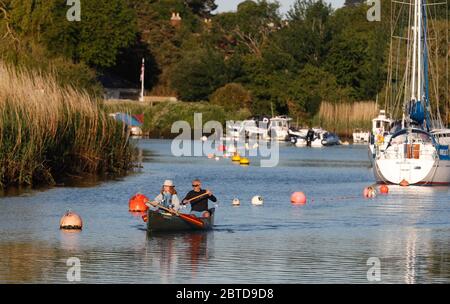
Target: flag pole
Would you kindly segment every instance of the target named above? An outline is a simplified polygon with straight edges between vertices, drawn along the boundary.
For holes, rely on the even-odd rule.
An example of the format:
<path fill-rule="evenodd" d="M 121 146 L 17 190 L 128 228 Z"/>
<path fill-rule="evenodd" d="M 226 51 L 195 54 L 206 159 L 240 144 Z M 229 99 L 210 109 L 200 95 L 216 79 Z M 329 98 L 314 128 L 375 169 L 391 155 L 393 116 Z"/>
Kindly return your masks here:
<path fill-rule="evenodd" d="M 145 63 L 145 58 L 142 58 L 141 76 L 140 78 L 141 80 L 141 92 L 140 101 L 143 102 L 144 100 L 144 79 Z"/>

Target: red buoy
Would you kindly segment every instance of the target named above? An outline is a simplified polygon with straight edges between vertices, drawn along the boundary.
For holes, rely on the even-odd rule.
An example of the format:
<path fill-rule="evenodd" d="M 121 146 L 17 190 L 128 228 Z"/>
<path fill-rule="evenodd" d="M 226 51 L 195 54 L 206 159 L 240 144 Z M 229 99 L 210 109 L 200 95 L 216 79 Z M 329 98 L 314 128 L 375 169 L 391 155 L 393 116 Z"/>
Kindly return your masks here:
<path fill-rule="evenodd" d="M 376 195 L 376 190 L 371 186 L 364 188 L 363 195 L 366 198 L 374 198 Z"/>
<path fill-rule="evenodd" d="M 144 203 L 149 202 L 149 199 L 144 195 L 139 193 L 135 195 L 129 200 L 129 211 L 132 212 L 144 212 L 148 210 L 148 206 Z"/>
<path fill-rule="evenodd" d="M 388 186 L 383 184 L 383 185 L 380 186 L 380 193 L 384 194 L 388 194 L 389 190 Z"/>
<path fill-rule="evenodd" d="M 226 149 L 225 145 L 219 145 L 218 150 L 218 151 L 222 152 L 226 151 Z"/>
<path fill-rule="evenodd" d="M 60 229 L 62 229 L 81 230 L 83 225 L 83 223 L 81 217 L 77 214 L 76 213 L 69 210 L 64 215 L 61 219 L 60 222 Z"/>
<path fill-rule="evenodd" d="M 297 204 L 302 205 L 306 204 L 307 200 L 306 195 L 302 192 L 294 192 L 291 196 L 291 203 L 293 204 Z"/>
<path fill-rule="evenodd" d="M 405 187 L 409 186 L 409 182 L 404 179 L 399 183 L 400 186 Z"/>

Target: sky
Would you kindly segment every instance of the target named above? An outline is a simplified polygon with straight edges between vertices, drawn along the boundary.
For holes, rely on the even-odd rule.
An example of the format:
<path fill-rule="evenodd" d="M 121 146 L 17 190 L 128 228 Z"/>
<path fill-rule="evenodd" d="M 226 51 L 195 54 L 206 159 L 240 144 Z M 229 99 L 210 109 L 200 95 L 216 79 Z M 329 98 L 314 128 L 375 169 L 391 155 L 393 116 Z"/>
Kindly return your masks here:
<path fill-rule="evenodd" d="M 237 5 L 241 2 L 243 2 L 243 0 L 217 0 L 215 1 L 218 6 L 217 12 L 231 11 L 235 11 L 237 7 Z M 290 6 L 296 1 L 294 0 L 277 0 L 280 2 L 281 6 L 281 12 L 283 13 L 287 12 L 290 8 Z M 327 0 L 325 1 L 331 3 L 334 8 L 342 7 L 345 0 Z"/>

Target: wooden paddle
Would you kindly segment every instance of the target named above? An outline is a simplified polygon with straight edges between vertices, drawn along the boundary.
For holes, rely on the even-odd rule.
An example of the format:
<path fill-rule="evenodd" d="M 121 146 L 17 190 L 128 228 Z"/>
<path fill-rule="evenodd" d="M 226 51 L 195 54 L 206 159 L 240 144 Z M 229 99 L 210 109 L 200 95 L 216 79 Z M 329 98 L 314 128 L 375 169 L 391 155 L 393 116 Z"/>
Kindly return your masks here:
<path fill-rule="evenodd" d="M 194 197 L 190 199 L 186 200 L 183 201 L 184 204 L 186 204 L 190 203 L 195 200 L 206 195 L 208 195 L 210 194 L 206 192 L 202 194 Z"/>
<path fill-rule="evenodd" d="M 181 213 L 178 212 L 172 209 L 164 207 L 163 205 L 159 204 L 154 205 L 148 202 L 147 201 L 147 206 L 151 205 L 152 206 L 157 207 L 163 210 L 175 215 L 188 222 L 200 228 L 203 228 L 204 226 L 204 222 L 198 219 L 194 216 L 189 215 Z"/>

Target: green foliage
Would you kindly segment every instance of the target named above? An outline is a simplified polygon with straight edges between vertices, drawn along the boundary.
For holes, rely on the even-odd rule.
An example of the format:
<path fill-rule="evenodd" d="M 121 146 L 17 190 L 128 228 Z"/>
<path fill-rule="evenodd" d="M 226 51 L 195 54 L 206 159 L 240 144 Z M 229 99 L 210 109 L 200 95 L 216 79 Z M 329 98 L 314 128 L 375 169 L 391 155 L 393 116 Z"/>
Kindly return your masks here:
<path fill-rule="evenodd" d="M 229 83 L 224 86 L 218 89 L 211 95 L 210 100 L 212 104 L 216 104 L 221 106 L 228 110 L 235 110 L 244 108 L 249 109 L 251 104 L 252 99 L 250 94 L 241 84 L 237 83 Z"/>
<path fill-rule="evenodd" d="M 190 101 L 207 100 L 210 94 L 214 92 L 218 88 L 226 84 L 228 80 L 224 58 L 218 53 L 212 50 L 206 49 L 208 50 L 200 50 L 186 53 L 181 60 L 176 66 L 172 74 L 172 86 L 178 91 L 180 96 L 183 100 Z"/>
<path fill-rule="evenodd" d="M 10 26 L 21 39 L 31 39 L 37 43 L 43 43 L 52 54 L 69 58 L 76 62 L 82 61 L 89 65 L 99 67 L 109 67 L 115 65 L 117 57 L 121 50 L 129 46 L 133 41 L 136 35 L 137 29 L 134 11 L 129 8 L 123 0 L 110 0 L 84 1 L 82 5 L 80 22 L 71 22 L 67 20 L 66 15 L 68 8 L 65 1 L 51 0 L 46 1 L 26 0 L 21 1 L 6 0 L 8 9 Z"/>
<path fill-rule="evenodd" d="M 207 102 L 180 102 L 160 103 L 152 107 L 148 105 L 137 103 L 124 102 L 122 103 L 107 103 L 103 106 L 109 113 L 124 112 L 132 114 L 144 114 L 144 120 L 143 131 L 151 136 L 174 138 L 177 134 L 171 134 L 171 128 L 174 121 L 187 121 L 193 128 L 194 124 L 194 113 L 202 113 L 203 124 L 207 121 L 218 121 L 224 125 L 227 120 L 243 120 L 248 118 L 252 114 L 246 109 L 237 109 L 228 110 L 221 106 L 217 105 L 212 105 Z"/>
<path fill-rule="evenodd" d="M 249 0 L 239 3 L 237 13 L 226 13 L 220 14 L 214 18 L 212 33 L 212 38 L 217 46 L 230 53 L 252 54 L 256 56 L 260 56 L 262 47 L 269 39 L 270 34 L 280 27 L 281 17 L 278 11 L 280 5 L 276 2 L 269 2 L 265 0 L 261 0 L 257 2 Z"/>
<path fill-rule="evenodd" d="M 115 65 L 117 57 L 121 50 L 131 45 L 134 40 L 137 30 L 134 10 L 129 9 L 123 0 L 99 0 L 97 1 L 87 1 L 83 2 L 80 22 L 70 22 L 65 18 L 67 7 L 64 2 L 59 1 L 52 6 L 51 13 L 52 17 L 50 23 L 44 23 L 46 30 L 43 36 L 43 40 L 46 44 L 49 50 L 57 54 L 61 54 L 78 61 L 83 61 L 90 65 L 101 67 L 110 67 Z"/>
<path fill-rule="evenodd" d="M 212 11 L 214 11 L 217 7 L 216 3 L 215 5 L 215 0 L 186 0 L 185 2 L 189 7 L 192 11 L 194 13 L 202 17 L 206 17 L 210 15 Z"/>
<path fill-rule="evenodd" d="M 80 22 L 68 22 L 65 17 L 68 8 L 64 1 L 54 0 L 2 0 L 9 16 L 0 20 L 0 35 L 6 32 L 7 43 L 0 45 L 0 56 L 15 64 L 45 69 L 46 65 L 53 66 L 62 81 L 97 92 L 94 77 L 102 73 L 111 73 L 138 84 L 140 61 L 146 59 L 146 87 L 155 95 L 175 95 L 186 101 L 208 101 L 226 106 L 225 98 L 237 104 L 241 98 L 254 114 L 289 114 L 305 118 L 315 116 L 322 101 L 334 103 L 373 99 L 381 90 L 386 78 L 386 65 L 389 19 L 383 17 L 382 22 L 366 22 L 367 5 L 348 0 L 347 6 L 334 11 L 325 0 L 297 0 L 285 18 L 279 13 L 279 2 L 263 0 L 247 0 L 240 3 L 237 11 L 211 15 L 216 6 L 215 0 L 104 0 L 83 2 Z M 172 24 L 170 19 L 173 13 L 180 13 L 181 24 Z M 382 5 L 382 16 L 390 16 L 390 6 Z M 204 18 L 212 18 L 211 23 L 204 24 Z"/>
<path fill-rule="evenodd" d="M 340 85 L 351 88 L 351 97 L 361 100 L 373 98 L 381 89 L 385 80 L 385 73 L 383 65 L 388 36 L 382 30 L 382 25 L 378 22 L 367 22 L 364 14 L 367 10 L 366 6 L 362 5 L 339 10 L 333 17 L 333 23 L 335 30 L 326 64 L 327 70 L 335 74 Z"/>

